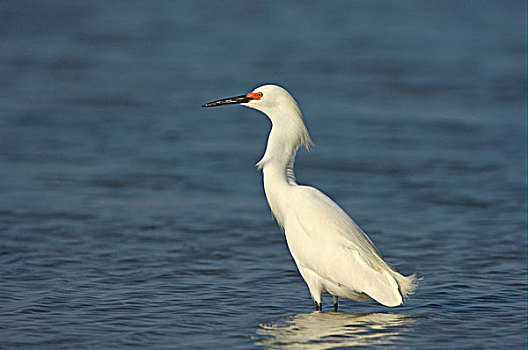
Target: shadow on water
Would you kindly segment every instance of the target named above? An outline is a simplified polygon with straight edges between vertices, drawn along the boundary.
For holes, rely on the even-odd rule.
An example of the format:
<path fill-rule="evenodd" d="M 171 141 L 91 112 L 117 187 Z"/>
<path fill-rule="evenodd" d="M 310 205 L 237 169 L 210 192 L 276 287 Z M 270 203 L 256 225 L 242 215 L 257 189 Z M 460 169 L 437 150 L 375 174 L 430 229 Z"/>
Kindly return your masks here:
<path fill-rule="evenodd" d="M 394 344 L 407 330 L 407 326 L 414 321 L 415 316 L 387 313 L 348 313 L 315 312 L 307 314 L 301 314 L 285 317 L 270 325 L 261 324 L 257 331 L 258 337 L 255 344 L 264 348 L 273 348 L 290 349 L 308 347 L 312 349 L 326 349 L 335 347 L 377 345 L 387 345 Z"/>

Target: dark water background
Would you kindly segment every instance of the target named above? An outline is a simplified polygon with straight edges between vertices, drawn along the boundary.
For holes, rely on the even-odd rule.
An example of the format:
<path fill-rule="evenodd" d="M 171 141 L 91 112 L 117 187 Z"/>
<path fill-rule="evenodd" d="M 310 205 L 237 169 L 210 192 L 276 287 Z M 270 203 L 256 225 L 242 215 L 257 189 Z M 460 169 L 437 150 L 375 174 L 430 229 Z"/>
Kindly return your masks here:
<path fill-rule="evenodd" d="M 344 348 L 356 345 L 389 348 L 527 348 L 526 95 L 526 1 L 359 2 L 345 1 L 1 1 L 0 7 L 0 348 L 231 348 Z M 296 166 L 298 182 L 317 186 L 341 204 L 367 231 L 387 260 L 405 274 L 414 272 L 426 278 L 403 307 L 387 308 L 371 302 L 342 301 L 340 313 L 317 313 L 264 199 L 260 175 L 253 166 L 263 153 L 270 122 L 259 113 L 239 107 L 200 110 L 202 102 L 246 92 L 269 81 L 286 86 L 299 101 L 317 147 L 312 153 L 300 152 Z M 330 311 L 332 299 L 325 297 L 324 308 Z"/>

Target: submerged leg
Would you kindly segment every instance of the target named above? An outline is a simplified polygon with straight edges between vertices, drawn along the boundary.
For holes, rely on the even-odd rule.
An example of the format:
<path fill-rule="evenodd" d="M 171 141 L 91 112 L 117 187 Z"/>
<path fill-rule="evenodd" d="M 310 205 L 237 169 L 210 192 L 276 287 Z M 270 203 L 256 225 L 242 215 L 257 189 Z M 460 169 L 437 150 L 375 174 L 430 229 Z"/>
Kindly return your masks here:
<path fill-rule="evenodd" d="M 309 289 L 311 296 L 315 303 L 315 311 L 322 311 L 322 303 L 321 298 L 322 290 L 322 286 L 320 282 L 320 278 L 311 270 L 298 265 L 298 268 Z"/>
<path fill-rule="evenodd" d="M 315 310 L 318 311 L 322 311 L 322 307 L 321 303 L 320 303 L 316 301 L 315 302 L 315 308 L 316 306 Z"/>
<path fill-rule="evenodd" d="M 333 296 L 333 311 L 336 312 L 338 311 L 338 298 L 337 296 Z"/>

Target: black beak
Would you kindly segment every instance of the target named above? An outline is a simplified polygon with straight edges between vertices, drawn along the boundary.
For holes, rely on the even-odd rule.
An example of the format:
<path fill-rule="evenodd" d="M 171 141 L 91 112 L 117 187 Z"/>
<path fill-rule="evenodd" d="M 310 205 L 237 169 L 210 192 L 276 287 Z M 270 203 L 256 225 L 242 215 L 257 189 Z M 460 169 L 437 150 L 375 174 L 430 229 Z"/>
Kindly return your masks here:
<path fill-rule="evenodd" d="M 218 100 L 207 103 L 201 106 L 202 107 L 211 107 L 230 104 L 235 104 L 246 103 L 252 100 L 253 98 L 246 95 L 239 95 L 241 96 L 232 97 Z"/>

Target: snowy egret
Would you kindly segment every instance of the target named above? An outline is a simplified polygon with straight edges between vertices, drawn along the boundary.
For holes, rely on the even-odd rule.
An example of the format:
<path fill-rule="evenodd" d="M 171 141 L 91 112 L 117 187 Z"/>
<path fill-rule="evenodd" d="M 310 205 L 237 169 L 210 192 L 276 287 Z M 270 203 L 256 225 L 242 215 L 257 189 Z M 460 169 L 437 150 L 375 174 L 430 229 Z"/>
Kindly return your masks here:
<path fill-rule="evenodd" d="M 297 184 L 294 175 L 294 162 L 297 150 L 302 145 L 309 149 L 312 143 L 298 104 L 284 88 L 274 85 L 263 85 L 244 95 L 218 100 L 205 104 L 201 107 L 210 107 L 231 104 L 238 104 L 261 111 L 271 120 L 272 126 L 264 156 L 256 165 L 262 170 L 265 194 L 271 210 L 279 225 L 285 234 L 288 246 L 300 273 L 304 279 L 315 302 L 316 310 L 321 311 L 321 295 L 324 290 L 333 296 L 334 312 L 338 307 L 338 297 L 360 301 L 361 300 L 373 299 L 386 306 L 392 307 L 402 305 L 406 296 L 413 293 L 417 283 L 415 275 L 403 276 L 392 268 L 381 258 L 374 245 L 360 227 L 346 214 L 344 210 L 327 196 L 315 188 Z"/>

